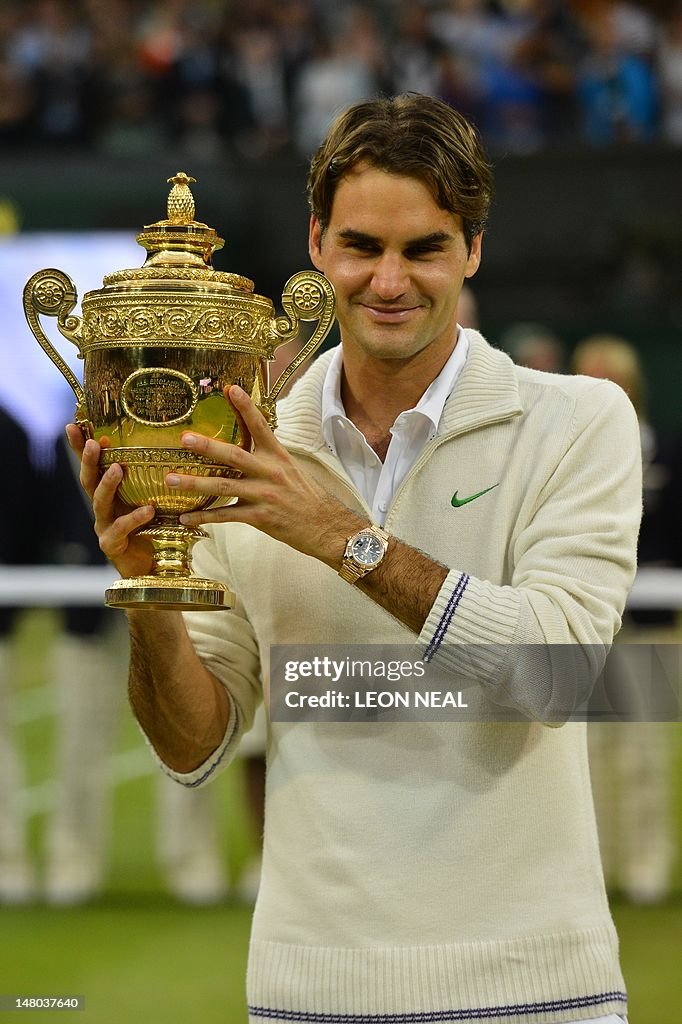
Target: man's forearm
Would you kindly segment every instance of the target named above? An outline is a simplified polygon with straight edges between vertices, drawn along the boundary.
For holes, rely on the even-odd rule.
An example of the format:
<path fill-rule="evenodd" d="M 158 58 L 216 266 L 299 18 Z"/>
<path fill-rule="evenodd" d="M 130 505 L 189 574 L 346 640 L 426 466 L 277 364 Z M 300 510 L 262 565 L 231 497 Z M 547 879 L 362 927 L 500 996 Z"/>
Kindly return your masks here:
<path fill-rule="evenodd" d="M 380 566 L 355 585 L 418 635 L 421 631 L 433 604 L 448 574 L 448 569 L 422 552 L 392 537 L 386 558 Z"/>
<path fill-rule="evenodd" d="M 172 769 L 179 772 L 190 772 L 205 761 L 223 740 L 230 713 L 230 701 L 225 689 L 202 663 L 193 648 L 180 613 L 173 611 L 136 611 L 129 611 L 130 648 L 129 697 L 135 716 L 161 759 Z"/>
<path fill-rule="evenodd" d="M 386 555 L 382 563 L 354 585 L 415 633 L 420 633 L 449 571 L 447 567 L 421 551 L 394 537 L 390 537 Z M 317 545 L 309 553 L 323 561 L 336 572 L 340 571 L 348 538 L 368 525 L 365 519 L 335 499 L 329 498 L 329 505 L 317 518 L 309 516 L 307 520 L 310 529 L 318 539 Z"/>

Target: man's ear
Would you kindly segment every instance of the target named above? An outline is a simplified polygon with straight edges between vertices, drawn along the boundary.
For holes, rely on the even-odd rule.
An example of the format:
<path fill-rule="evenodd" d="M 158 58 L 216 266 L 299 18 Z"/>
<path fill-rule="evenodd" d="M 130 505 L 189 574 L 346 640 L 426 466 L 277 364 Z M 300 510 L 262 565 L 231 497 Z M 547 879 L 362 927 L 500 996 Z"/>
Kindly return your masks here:
<path fill-rule="evenodd" d="M 321 225 L 317 217 L 313 214 L 310 219 L 309 232 L 309 253 L 311 261 L 317 270 L 324 272 L 321 250 L 322 238 L 322 230 Z"/>
<path fill-rule="evenodd" d="M 464 276 L 467 278 L 473 277 L 480 265 L 482 254 L 482 248 L 483 232 L 480 232 L 473 237 L 470 251 Z"/>

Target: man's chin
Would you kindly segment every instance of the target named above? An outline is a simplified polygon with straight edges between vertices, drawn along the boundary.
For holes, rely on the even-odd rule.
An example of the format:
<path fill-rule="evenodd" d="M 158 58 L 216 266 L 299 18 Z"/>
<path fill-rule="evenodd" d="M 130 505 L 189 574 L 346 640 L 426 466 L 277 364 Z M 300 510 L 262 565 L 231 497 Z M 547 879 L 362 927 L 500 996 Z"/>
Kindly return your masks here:
<path fill-rule="evenodd" d="M 398 362 L 403 363 L 414 358 L 422 351 L 425 346 L 408 339 L 399 339 L 385 335 L 379 338 L 366 339 L 361 346 L 363 352 L 367 355 L 379 360 L 387 362 Z"/>

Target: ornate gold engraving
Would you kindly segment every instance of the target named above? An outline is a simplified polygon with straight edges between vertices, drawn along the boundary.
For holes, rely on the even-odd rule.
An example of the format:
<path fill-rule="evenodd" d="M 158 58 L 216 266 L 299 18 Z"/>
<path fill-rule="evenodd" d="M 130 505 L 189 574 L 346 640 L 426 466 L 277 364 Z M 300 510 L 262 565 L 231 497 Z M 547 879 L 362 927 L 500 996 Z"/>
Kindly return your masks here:
<path fill-rule="evenodd" d="M 132 281 L 143 281 L 166 280 L 196 282 L 209 281 L 214 284 L 224 284 L 232 289 L 243 291 L 252 292 L 254 288 L 254 282 L 247 278 L 234 273 L 214 271 L 210 268 L 179 268 L 164 266 L 153 266 L 148 268 L 141 268 L 137 270 L 123 270 L 114 272 L 105 276 L 103 280 L 104 285 L 110 285 Z"/>
<path fill-rule="evenodd" d="M 272 304 L 254 297 L 248 298 L 213 295 L 209 297 L 188 295 L 181 298 L 161 292 L 131 295 L 115 294 L 111 296 L 92 292 L 83 300 L 84 350 L 89 351 L 105 343 L 126 344 L 165 343 L 169 342 L 205 346 L 209 343 L 243 351 L 251 351 L 258 357 L 271 358 L 278 337 L 273 327 Z"/>

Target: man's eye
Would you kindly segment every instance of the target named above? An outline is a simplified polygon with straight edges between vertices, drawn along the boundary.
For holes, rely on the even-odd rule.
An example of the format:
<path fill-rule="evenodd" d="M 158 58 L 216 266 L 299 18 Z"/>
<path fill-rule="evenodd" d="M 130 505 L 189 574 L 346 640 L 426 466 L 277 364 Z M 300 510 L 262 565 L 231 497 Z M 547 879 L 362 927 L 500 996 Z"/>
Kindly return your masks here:
<path fill-rule="evenodd" d="M 419 247 L 413 247 L 406 251 L 406 256 L 411 259 L 416 259 L 425 257 L 442 252 L 442 248 L 435 246 L 423 246 Z"/>
<path fill-rule="evenodd" d="M 351 242 L 347 247 L 352 250 L 365 254 L 375 254 L 380 251 L 377 246 L 367 242 L 355 241 L 357 242 Z"/>

